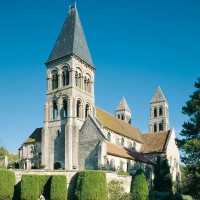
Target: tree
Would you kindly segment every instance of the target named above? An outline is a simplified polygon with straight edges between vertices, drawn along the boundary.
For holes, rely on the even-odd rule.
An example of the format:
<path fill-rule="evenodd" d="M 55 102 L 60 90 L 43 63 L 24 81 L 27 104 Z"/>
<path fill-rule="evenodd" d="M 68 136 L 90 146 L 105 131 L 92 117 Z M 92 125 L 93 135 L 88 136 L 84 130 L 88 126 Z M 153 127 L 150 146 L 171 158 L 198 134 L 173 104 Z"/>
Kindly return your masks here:
<path fill-rule="evenodd" d="M 157 161 L 157 165 L 155 169 L 154 187 L 154 189 L 155 191 L 164 192 L 172 193 L 172 178 L 170 173 L 170 169 L 167 158 L 165 157 L 161 159 L 158 157 Z"/>
<path fill-rule="evenodd" d="M 148 185 L 147 183 L 145 174 L 143 170 L 142 169 L 138 169 L 133 178 L 132 179 L 131 188 L 131 192 L 134 200 L 148 200 L 149 198 L 149 194 Z"/>
<path fill-rule="evenodd" d="M 200 198 L 200 144 L 200 78 L 199 76 L 197 82 L 195 82 L 195 87 L 196 89 L 190 97 L 190 98 L 186 103 L 186 104 L 182 109 L 182 113 L 188 116 L 189 120 L 188 121 L 183 123 L 182 127 L 183 127 L 181 134 L 182 138 L 181 139 L 177 139 L 177 142 L 178 146 L 182 153 L 181 160 L 186 166 L 185 171 L 186 180 L 187 188 L 188 188 L 187 193 L 191 195 L 193 198 L 198 199 Z"/>

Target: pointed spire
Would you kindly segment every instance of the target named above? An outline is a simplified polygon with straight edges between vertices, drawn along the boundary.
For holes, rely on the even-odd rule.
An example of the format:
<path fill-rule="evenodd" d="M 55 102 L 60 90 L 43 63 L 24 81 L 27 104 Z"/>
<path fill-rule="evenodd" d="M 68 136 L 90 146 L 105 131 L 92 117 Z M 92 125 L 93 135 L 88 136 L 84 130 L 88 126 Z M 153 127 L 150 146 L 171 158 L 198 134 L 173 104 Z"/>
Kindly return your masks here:
<path fill-rule="evenodd" d="M 76 4 L 73 4 L 70 8 L 66 19 L 62 29 L 59 35 L 52 51 L 49 57 L 48 62 L 52 61 L 71 54 L 74 54 L 91 66 L 93 66 L 93 64 L 89 49 L 87 43 L 83 29 L 81 23 L 76 6 Z"/>
<path fill-rule="evenodd" d="M 163 93 L 160 87 L 161 86 L 159 86 L 151 101 L 151 103 L 162 102 L 164 101 L 167 102 Z"/>
<path fill-rule="evenodd" d="M 119 105 L 117 106 L 116 111 L 123 110 L 125 110 L 131 113 L 131 111 L 124 97 L 123 97 Z"/>

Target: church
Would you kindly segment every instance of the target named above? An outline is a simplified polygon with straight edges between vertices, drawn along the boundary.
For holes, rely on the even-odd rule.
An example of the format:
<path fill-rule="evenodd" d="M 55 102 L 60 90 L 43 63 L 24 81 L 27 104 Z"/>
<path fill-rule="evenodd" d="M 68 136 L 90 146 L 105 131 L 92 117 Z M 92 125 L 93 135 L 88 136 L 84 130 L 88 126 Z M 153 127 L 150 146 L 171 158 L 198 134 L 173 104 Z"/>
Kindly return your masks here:
<path fill-rule="evenodd" d="M 76 4 L 70 6 L 68 14 L 61 31 L 46 63 L 47 77 L 44 77 L 47 81 L 46 102 L 44 106 L 44 126 L 35 130 L 22 145 L 19 149 L 20 167 L 26 169 L 39 169 L 43 168 L 53 170 L 59 169 L 70 170 L 84 170 L 82 169 L 95 170 L 102 169 L 108 171 L 128 171 L 133 173 L 139 168 L 143 168 L 148 178 L 152 180 L 154 168 L 158 157 L 162 156 L 166 156 L 169 162 L 170 167 L 173 180 L 176 180 L 179 175 L 179 152 L 175 142 L 175 131 L 170 126 L 169 122 L 168 103 L 160 87 L 157 90 L 150 102 L 150 110 L 149 133 L 143 133 L 135 126 L 131 124 L 131 111 L 124 97 L 115 110 L 115 116 L 96 106 L 94 93 L 95 87 L 95 69 L 78 13 Z"/>

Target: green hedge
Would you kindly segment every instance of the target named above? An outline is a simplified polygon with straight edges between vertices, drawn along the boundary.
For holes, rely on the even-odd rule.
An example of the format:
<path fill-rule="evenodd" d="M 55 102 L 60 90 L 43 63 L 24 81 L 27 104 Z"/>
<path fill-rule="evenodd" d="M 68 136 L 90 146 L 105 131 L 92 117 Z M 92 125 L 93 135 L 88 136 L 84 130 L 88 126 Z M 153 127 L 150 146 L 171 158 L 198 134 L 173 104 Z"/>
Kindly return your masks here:
<path fill-rule="evenodd" d="M 149 198 L 149 194 L 148 185 L 147 183 L 145 174 L 143 170 L 142 169 L 138 169 L 133 178 L 132 179 L 131 188 L 131 192 L 134 200 L 148 200 Z"/>
<path fill-rule="evenodd" d="M 39 195 L 41 195 L 41 194 L 45 197 L 50 198 L 50 192 L 51 184 L 51 180 L 52 176 L 50 175 L 43 175 L 39 176 Z"/>
<path fill-rule="evenodd" d="M 79 171 L 77 177 L 77 182 L 75 191 L 75 195 L 77 199 L 78 200 L 107 200 L 108 198 L 108 191 L 106 179 L 106 173 L 102 171 Z"/>
<path fill-rule="evenodd" d="M 24 175 L 22 176 L 21 187 L 21 200 L 37 200 L 39 195 L 39 176 L 35 175 Z"/>
<path fill-rule="evenodd" d="M 14 172 L 8 170 L 2 169 L 0 171 L 0 200 L 12 200 L 12 199 L 14 195 L 15 178 L 15 176 Z"/>
<path fill-rule="evenodd" d="M 66 200 L 67 198 L 67 181 L 66 176 L 62 175 L 53 175 L 52 178 L 51 182 L 50 197 L 51 200 Z"/>

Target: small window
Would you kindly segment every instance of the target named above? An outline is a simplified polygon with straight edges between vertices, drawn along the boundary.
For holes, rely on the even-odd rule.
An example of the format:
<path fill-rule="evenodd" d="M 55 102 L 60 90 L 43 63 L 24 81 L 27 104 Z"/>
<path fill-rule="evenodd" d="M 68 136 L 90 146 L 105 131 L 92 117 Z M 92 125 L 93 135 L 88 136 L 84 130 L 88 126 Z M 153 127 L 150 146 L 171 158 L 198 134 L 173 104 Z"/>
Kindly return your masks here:
<path fill-rule="evenodd" d="M 63 117 L 66 118 L 68 113 L 68 107 L 67 100 L 65 98 L 63 101 Z"/>
<path fill-rule="evenodd" d="M 63 86 L 69 85 L 69 71 L 68 67 L 63 67 L 62 78 L 62 82 Z"/>
<path fill-rule="evenodd" d="M 159 123 L 159 131 L 163 131 L 163 123 Z"/>
<path fill-rule="evenodd" d="M 58 109 L 56 101 L 54 101 L 53 104 L 53 119 L 56 119 L 58 116 Z"/>
<path fill-rule="evenodd" d="M 111 160 L 110 163 L 110 170 L 112 171 L 116 171 L 115 163 L 114 160 Z"/>
<path fill-rule="evenodd" d="M 124 115 L 121 115 L 121 120 L 124 120 Z"/>
<path fill-rule="evenodd" d="M 111 135 L 108 131 L 107 135 L 107 139 L 110 143 L 111 141 Z"/>
<path fill-rule="evenodd" d="M 120 115 L 118 115 L 118 119 L 120 119 Z"/>
<path fill-rule="evenodd" d="M 57 137 L 60 137 L 60 132 L 61 131 L 57 130 Z"/>
<path fill-rule="evenodd" d="M 124 138 L 122 138 L 121 141 L 121 146 L 124 146 Z"/>
<path fill-rule="evenodd" d="M 58 88 L 58 74 L 57 70 L 54 70 L 52 73 L 52 88 L 53 90 Z"/>
<path fill-rule="evenodd" d="M 157 132 L 157 124 L 155 122 L 154 127 L 154 132 Z"/>
<path fill-rule="evenodd" d="M 77 107 L 76 105 L 77 111 L 77 117 L 80 118 L 81 118 L 81 101 L 79 99 L 77 102 Z"/>
<path fill-rule="evenodd" d="M 89 113 L 90 107 L 87 103 L 86 105 L 85 110 L 85 117 L 86 119 Z"/>
<path fill-rule="evenodd" d="M 163 108 L 161 106 L 159 109 L 159 116 L 162 116 L 163 114 Z"/>
<path fill-rule="evenodd" d="M 154 117 L 157 117 L 157 108 L 154 108 Z"/>

